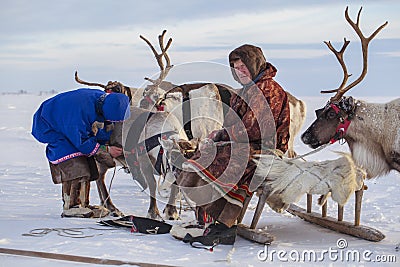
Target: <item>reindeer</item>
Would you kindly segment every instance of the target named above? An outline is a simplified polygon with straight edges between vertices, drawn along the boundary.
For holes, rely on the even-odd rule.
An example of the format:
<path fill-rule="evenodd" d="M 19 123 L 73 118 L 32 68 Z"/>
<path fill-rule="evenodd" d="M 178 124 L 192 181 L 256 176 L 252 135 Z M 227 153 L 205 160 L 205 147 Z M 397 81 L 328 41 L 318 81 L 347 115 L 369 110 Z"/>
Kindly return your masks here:
<path fill-rule="evenodd" d="M 159 77 L 155 80 L 148 78 L 144 78 L 152 83 L 145 88 L 143 92 L 143 98 L 140 102 L 140 107 L 147 109 L 167 110 L 173 113 L 183 124 L 189 139 L 195 138 L 204 139 L 213 130 L 220 129 L 223 123 L 223 119 L 229 108 L 231 94 L 235 92 L 233 88 L 225 84 L 213 83 L 198 83 L 177 85 L 164 81 L 169 72 L 173 67 L 167 54 L 167 50 L 170 46 L 172 42 L 171 37 L 164 48 L 164 36 L 166 32 L 165 30 L 158 36 L 161 53 L 158 53 L 150 41 L 141 35 L 140 36 L 148 45 L 152 51 L 160 68 L 160 72 Z M 297 99 L 287 91 L 290 109 L 290 124 L 289 128 L 290 138 L 288 144 L 287 156 L 291 158 L 296 156 L 294 149 L 294 141 L 304 123 L 306 115 L 306 105 L 304 101 Z M 166 67 L 161 59 L 165 57 Z M 189 100 L 193 108 L 188 107 Z M 191 115 L 196 119 L 192 120 Z M 222 108 L 220 101 L 223 103 Z M 180 105 L 182 108 L 177 109 Z M 190 114 L 197 112 L 197 114 Z"/>
<path fill-rule="evenodd" d="M 183 130 L 180 123 L 175 116 L 167 112 L 150 112 L 137 107 L 131 107 L 131 114 L 135 114 L 124 123 L 120 122 L 115 123 L 114 129 L 110 139 L 110 145 L 121 145 L 124 149 L 124 157 L 118 160 L 127 163 L 133 176 L 141 185 L 144 190 L 149 186 L 150 202 L 147 217 L 154 219 L 161 219 L 156 200 L 157 183 L 154 175 L 156 174 L 162 177 L 166 180 L 171 180 L 166 177 L 169 173 L 172 177 L 172 168 L 168 162 L 161 146 L 159 140 L 178 139 L 187 140 L 187 136 Z M 164 213 L 168 219 L 178 219 L 178 214 L 176 209 L 172 210 L 165 208 Z M 172 189 L 170 194 L 177 194 Z"/>
<path fill-rule="evenodd" d="M 306 116 L 306 106 L 305 102 L 297 98 L 288 92 L 286 92 L 288 97 L 289 103 L 290 117 L 289 134 L 288 149 L 285 153 L 287 157 L 292 158 L 293 158 L 297 156 L 297 154 L 294 149 L 294 142 L 295 138 L 299 133 L 304 123 Z"/>
<path fill-rule="evenodd" d="M 221 129 L 224 118 L 224 111 L 223 102 L 229 106 L 230 92 L 231 88 L 227 85 L 208 83 L 200 83 L 177 85 L 165 81 L 166 77 L 172 68 L 171 62 L 167 52 L 172 42 L 172 38 L 169 39 L 164 47 L 164 38 L 166 31 L 165 29 L 158 38 L 161 51 L 159 54 L 150 41 L 141 35 L 140 38 L 145 41 L 152 51 L 160 68 L 160 72 L 158 78 L 154 80 L 147 77 L 144 79 L 152 83 L 144 89 L 143 98 L 140 102 L 140 107 L 147 109 L 165 110 L 171 112 L 181 121 L 184 128 L 189 139 L 197 138 L 202 139 L 215 129 Z M 165 60 L 166 66 L 163 60 Z"/>
<path fill-rule="evenodd" d="M 389 22 L 386 22 L 377 28 L 369 37 L 365 37 L 361 31 L 359 25 L 360 16 L 362 8 L 359 10 L 356 23 L 352 21 L 348 14 L 348 6 L 345 11 L 345 18 L 357 34 L 361 41 L 363 62 L 363 70 L 359 77 L 350 84 L 346 86 L 348 79 L 351 75 L 349 75 L 343 58 L 343 54 L 350 42 L 344 38 L 344 43 L 341 49 L 337 51 L 330 42 L 325 42 L 329 49 L 334 53 L 342 68 L 344 75 L 343 80 L 338 89 L 323 91 L 320 93 L 336 93 L 323 108 L 316 110 L 316 119 L 306 131 L 302 134 L 301 138 L 303 142 L 313 148 L 317 148 L 324 144 L 333 143 L 343 138 L 348 144 L 353 158 L 357 165 L 367 170 L 367 179 L 387 174 L 391 170 L 396 170 L 400 172 L 400 98 L 394 100 L 384 104 L 370 103 L 344 96 L 344 94 L 363 80 L 367 73 L 368 59 L 368 46 L 370 42 Z"/>
<path fill-rule="evenodd" d="M 131 100 L 131 116 L 126 122 L 115 122 L 112 128 L 113 131 L 110 138 L 109 145 L 124 147 L 129 147 L 129 151 L 126 149 L 124 155 L 114 160 L 107 152 L 98 152 L 95 156 L 99 172 L 99 178 L 96 182 L 99 195 L 102 206 L 106 207 L 115 216 L 123 216 L 123 213 L 116 208 L 111 199 L 105 183 L 105 176 L 109 168 L 115 167 L 117 163 L 122 166 L 127 172 L 132 171 L 134 178 L 144 190 L 149 186 L 150 202 L 147 217 L 160 220 L 161 216 L 156 201 L 156 194 L 157 184 L 154 175 L 154 169 L 162 173 L 157 173 L 165 178 L 171 169 L 163 156 L 160 144 L 158 140 L 159 137 L 187 140 L 187 136 L 183 130 L 180 123 L 174 115 L 167 112 L 153 111 L 153 112 L 134 106 L 136 98 L 134 97 L 138 89 L 127 87 L 118 82 L 110 82 L 106 85 L 84 81 L 79 78 L 77 72 L 75 72 L 75 80 L 79 83 L 91 86 L 99 86 L 105 89 L 106 92 L 118 92 L 126 94 L 129 98 L 133 96 Z M 137 154 L 134 162 L 129 161 L 133 149 L 138 149 L 140 145 L 149 149 Z M 168 219 L 177 219 L 178 215 L 176 209 L 171 210 L 167 208 L 163 210 Z M 92 125 L 93 132 L 97 132 L 97 128 L 103 128 L 104 124 L 96 122 Z M 140 128 L 138 132 L 129 135 L 129 129 Z M 155 164 L 161 164 L 161 169 L 157 168 Z M 134 139 L 137 140 L 133 143 L 128 139 Z M 162 162 L 157 162 L 159 158 Z M 127 160 L 125 156 L 129 156 Z M 136 119 L 141 116 L 141 119 Z"/>
<path fill-rule="evenodd" d="M 118 93 L 122 93 L 128 96 L 131 102 L 132 107 L 133 106 L 138 106 L 140 99 L 136 97 L 133 96 L 138 95 L 143 91 L 143 89 L 131 87 L 125 85 L 120 82 L 116 81 L 110 81 L 105 85 L 100 83 L 96 83 L 84 81 L 79 78 L 77 73 L 79 72 L 75 71 L 75 81 L 78 83 L 90 86 L 94 86 L 103 88 L 106 93 L 116 92 Z"/>

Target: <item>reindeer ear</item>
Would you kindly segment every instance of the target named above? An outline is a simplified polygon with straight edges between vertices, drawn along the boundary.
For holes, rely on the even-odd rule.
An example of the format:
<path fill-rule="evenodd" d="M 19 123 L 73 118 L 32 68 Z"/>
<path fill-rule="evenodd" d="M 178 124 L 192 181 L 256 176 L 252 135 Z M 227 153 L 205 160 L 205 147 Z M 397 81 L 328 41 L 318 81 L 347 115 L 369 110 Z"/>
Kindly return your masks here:
<path fill-rule="evenodd" d="M 316 117 L 319 118 L 322 113 L 325 109 L 326 108 L 323 108 L 315 110 Z"/>
<path fill-rule="evenodd" d="M 343 97 L 339 103 L 341 109 L 347 113 L 348 113 L 354 110 L 354 100 L 351 96 L 349 97 Z"/>

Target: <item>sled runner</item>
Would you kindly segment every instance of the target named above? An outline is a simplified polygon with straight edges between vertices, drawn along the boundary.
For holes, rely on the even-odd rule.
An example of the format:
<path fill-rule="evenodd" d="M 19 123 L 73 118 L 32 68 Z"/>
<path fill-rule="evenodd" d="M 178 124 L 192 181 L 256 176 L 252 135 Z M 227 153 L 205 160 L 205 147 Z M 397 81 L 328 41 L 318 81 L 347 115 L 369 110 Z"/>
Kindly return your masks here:
<path fill-rule="evenodd" d="M 307 209 L 304 209 L 292 203 L 286 211 L 307 221 L 328 229 L 360 238 L 371 241 L 378 242 L 384 239 L 385 235 L 378 230 L 364 225 L 360 225 L 361 206 L 363 193 L 365 187 L 364 185 L 361 189 L 355 192 L 355 212 L 354 223 L 343 221 L 343 216 L 344 206 L 338 205 L 338 218 L 336 219 L 327 215 L 327 201 L 322 205 L 321 210 L 322 208 L 321 214 L 312 211 L 312 195 L 307 193 Z M 259 220 L 265 204 L 269 192 L 263 190 L 259 196 L 259 198 L 255 213 L 252 220 L 251 224 L 243 234 L 249 235 L 249 231 L 253 231 L 252 236 L 247 239 L 255 241 L 260 238 L 262 240 L 262 235 L 266 235 L 265 231 L 260 231 L 256 229 L 257 224 Z M 240 223 L 243 217 L 251 198 L 246 200 L 241 216 L 237 219 Z M 237 229 L 243 229 L 241 227 Z"/>
<path fill-rule="evenodd" d="M 270 244 L 276 238 L 262 229 L 252 229 L 247 226 L 243 224 L 237 224 L 237 235 L 241 236 L 241 237 L 254 242 L 262 244 Z M 171 229 L 170 234 L 174 237 L 179 240 L 184 240 L 185 236 L 189 234 L 194 237 L 202 236 L 204 231 L 204 227 L 200 227 L 199 225 L 173 225 Z"/>
<path fill-rule="evenodd" d="M 301 218 L 307 221 L 321 226 L 338 232 L 346 234 L 365 239 L 371 241 L 378 242 L 384 239 L 385 235 L 378 230 L 364 225 L 360 225 L 360 221 L 362 198 L 364 188 L 355 192 L 355 212 L 354 223 L 343 221 L 343 213 L 344 207 L 339 205 L 338 206 L 338 218 L 336 219 L 327 215 L 327 202 L 322 206 L 322 210 L 321 214 L 316 213 L 311 211 L 312 197 L 311 195 L 307 195 L 307 209 L 304 209 L 294 204 L 291 204 L 287 211 L 292 214 Z"/>

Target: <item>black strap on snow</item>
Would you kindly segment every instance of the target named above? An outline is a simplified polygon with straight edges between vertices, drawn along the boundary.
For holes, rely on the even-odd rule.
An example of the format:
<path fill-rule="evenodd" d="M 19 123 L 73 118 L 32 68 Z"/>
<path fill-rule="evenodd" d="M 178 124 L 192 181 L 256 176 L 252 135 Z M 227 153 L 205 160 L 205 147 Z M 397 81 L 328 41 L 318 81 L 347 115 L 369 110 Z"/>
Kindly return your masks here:
<path fill-rule="evenodd" d="M 155 234 L 164 234 L 169 233 L 172 227 L 170 224 L 156 220 L 132 215 L 128 215 L 121 218 L 114 220 L 103 220 L 98 222 L 100 225 L 107 226 L 130 228 L 132 233 Z"/>

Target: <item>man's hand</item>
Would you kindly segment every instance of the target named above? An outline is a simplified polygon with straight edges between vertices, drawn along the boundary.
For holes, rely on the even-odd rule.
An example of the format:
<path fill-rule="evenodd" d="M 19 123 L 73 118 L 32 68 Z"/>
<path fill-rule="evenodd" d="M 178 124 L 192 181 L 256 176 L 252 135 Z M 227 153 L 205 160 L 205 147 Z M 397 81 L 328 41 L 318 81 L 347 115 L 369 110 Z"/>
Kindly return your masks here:
<path fill-rule="evenodd" d="M 101 145 L 99 150 L 98 152 L 102 151 L 108 153 L 114 158 L 121 156 L 123 153 L 123 149 L 119 147 L 115 146 Z"/>
<path fill-rule="evenodd" d="M 113 146 L 109 146 L 108 149 L 108 151 L 113 158 L 115 158 L 121 156 L 123 153 L 123 149 L 119 147 Z"/>
<path fill-rule="evenodd" d="M 220 130 L 215 130 L 211 132 L 207 137 L 207 138 L 212 140 L 214 141 L 218 141 L 218 137 L 219 138 L 221 134 Z"/>

